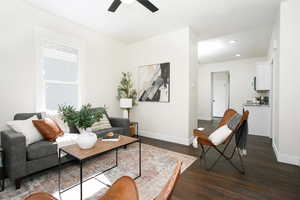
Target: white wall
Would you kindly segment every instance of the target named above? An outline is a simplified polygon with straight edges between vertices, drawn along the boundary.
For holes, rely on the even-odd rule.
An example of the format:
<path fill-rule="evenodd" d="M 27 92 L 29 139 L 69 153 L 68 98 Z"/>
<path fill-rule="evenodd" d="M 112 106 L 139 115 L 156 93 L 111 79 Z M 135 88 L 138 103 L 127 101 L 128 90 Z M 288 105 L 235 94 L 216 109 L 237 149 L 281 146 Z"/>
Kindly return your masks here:
<path fill-rule="evenodd" d="M 300 139 L 299 126 L 300 120 L 299 116 L 300 110 L 300 106 L 299 102 L 300 96 L 300 81 L 299 77 L 300 71 L 300 53 L 299 49 L 300 43 L 300 11 L 299 13 L 300 5 L 300 0 L 289 0 L 281 3 L 280 16 L 280 55 L 279 78 L 279 150 L 280 153 L 279 160 L 290 163 L 300 165 L 300 148 L 299 143 Z"/>
<path fill-rule="evenodd" d="M 198 79 L 198 66 L 199 68 L 198 60 L 199 62 L 198 53 L 198 41 L 199 41 L 196 35 L 191 28 L 189 31 L 189 83 L 189 102 L 190 100 L 189 107 L 189 136 L 192 141 L 193 137 L 193 129 L 197 127 L 197 109 L 198 103 L 197 105 L 198 92 L 197 94 L 198 88 L 198 83 L 197 85 Z"/>
<path fill-rule="evenodd" d="M 279 67 L 280 45 L 280 19 L 279 12 L 274 25 L 270 42 L 269 52 L 268 55 L 268 59 L 270 63 L 273 61 L 273 70 L 272 68 L 273 73 L 272 90 L 270 93 L 270 102 L 272 105 L 272 139 L 273 145 L 275 152 L 278 151 L 279 147 Z"/>
<path fill-rule="evenodd" d="M 189 102 L 189 90 L 190 86 L 189 77 L 189 28 L 186 28 L 181 30 L 157 36 L 128 46 L 128 53 L 129 63 L 128 61 L 129 70 L 134 74 L 135 80 L 137 77 L 138 67 L 141 66 L 158 63 L 170 62 L 170 103 L 138 102 L 138 106 L 134 108 L 132 118 L 136 121 L 140 122 L 140 131 L 142 135 L 184 144 L 189 144 Z"/>
<path fill-rule="evenodd" d="M 119 72 L 124 60 L 123 53 L 125 46 L 122 44 L 98 33 L 59 17 L 44 12 L 38 9 L 32 7 L 23 1 L 17 0 L 10 0 L 1 2 L 0 11 L 0 25 L 1 29 L 0 46 L 0 97 L 1 101 L 0 108 L 0 128 L 7 120 L 11 120 L 14 114 L 18 112 L 34 112 L 36 107 L 36 72 L 37 74 L 35 39 L 35 27 L 42 27 L 67 36 L 78 38 L 85 44 L 86 54 L 84 66 L 84 72 L 85 76 L 83 84 L 84 94 L 88 94 L 82 98 L 86 101 L 84 102 L 89 102 L 96 106 L 103 106 L 105 103 L 110 109 L 111 115 L 118 115 L 120 112 L 118 106 L 118 102 L 115 97 L 116 95 L 116 87 L 119 80 Z"/>
<path fill-rule="evenodd" d="M 198 118 L 205 120 L 211 120 L 212 116 L 211 109 L 211 91 L 212 93 L 211 84 L 211 73 L 216 72 L 229 71 L 230 75 L 230 108 L 232 108 L 239 112 L 242 112 L 242 106 L 248 99 L 252 99 L 255 94 L 252 84 L 256 71 L 256 63 L 259 62 L 266 61 L 267 58 L 254 58 L 250 59 L 247 59 L 231 61 L 220 63 L 215 63 L 203 65 L 200 65 L 198 72 Z"/>

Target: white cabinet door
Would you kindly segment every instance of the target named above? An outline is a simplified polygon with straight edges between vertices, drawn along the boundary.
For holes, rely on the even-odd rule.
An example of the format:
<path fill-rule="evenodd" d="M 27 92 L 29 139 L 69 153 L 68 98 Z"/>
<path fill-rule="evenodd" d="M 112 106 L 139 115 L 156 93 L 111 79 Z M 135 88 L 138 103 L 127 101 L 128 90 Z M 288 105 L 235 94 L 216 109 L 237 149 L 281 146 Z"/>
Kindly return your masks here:
<path fill-rule="evenodd" d="M 272 78 L 272 74 L 271 65 L 267 64 L 260 64 L 256 66 L 256 90 L 271 90 Z"/>
<path fill-rule="evenodd" d="M 245 106 L 244 109 L 249 111 L 248 126 L 249 130 L 249 134 L 253 135 L 257 135 L 262 136 L 271 137 L 271 107 L 267 106 Z"/>

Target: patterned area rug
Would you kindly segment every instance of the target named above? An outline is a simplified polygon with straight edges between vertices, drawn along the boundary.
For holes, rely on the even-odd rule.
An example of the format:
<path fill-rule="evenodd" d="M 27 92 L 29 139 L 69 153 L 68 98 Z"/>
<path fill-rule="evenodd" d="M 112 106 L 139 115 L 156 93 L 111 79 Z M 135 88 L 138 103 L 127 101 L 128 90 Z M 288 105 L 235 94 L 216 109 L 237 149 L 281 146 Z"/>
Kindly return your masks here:
<path fill-rule="evenodd" d="M 193 163 L 196 159 L 195 157 L 178 153 L 155 147 L 150 145 L 142 144 L 142 176 L 136 180 L 137 185 L 139 192 L 139 196 L 141 200 L 149 200 L 154 198 L 160 191 L 171 175 L 177 161 L 179 160 L 183 161 L 182 172 Z M 22 199 L 32 193 L 41 191 L 50 193 L 59 199 L 58 190 L 58 174 L 57 167 L 29 177 L 23 180 L 21 189 L 15 191 L 15 187 L 7 181 L 5 191 L 0 193 L 0 199 L 12 199 L 17 200 Z M 113 184 L 120 176 L 128 176 L 135 177 L 138 173 L 138 145 L 137 143 L 129 145 L 127 149 L 120 149 L 118 156 L 118 167 L 115 168 L 97 177 L 101 181 L 108 184 Z M 83 168 L 83 174 L 85 178 L 92 175 L 97 171 L 101 171 L 115 165 L 115 152 L 111 152 L 97 157 L 84 163 Z M 108 187 L 93 178 L 83 184 L 83 198 L 89 200 L 95 200 L 102 196 L 107 191 Z M 62 187 L 65 188 L 79 182 L 79 165 L 75 163 L 70 163 L 62 166 Z M 71 189 L 62 194 L 60 198 L 62 200 L 71 200 L 79 199 L 79 186 Z"/>

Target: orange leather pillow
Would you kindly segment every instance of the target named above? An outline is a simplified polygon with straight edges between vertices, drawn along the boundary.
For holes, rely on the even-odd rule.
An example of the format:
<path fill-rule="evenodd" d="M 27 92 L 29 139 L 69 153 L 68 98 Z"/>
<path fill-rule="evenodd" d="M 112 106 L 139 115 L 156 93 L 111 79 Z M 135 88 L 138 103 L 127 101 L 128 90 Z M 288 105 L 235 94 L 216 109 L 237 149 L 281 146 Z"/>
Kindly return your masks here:
<path fill-rule="evenodd" d="M 45 118 L 44 120 L 34 120 L 32 121 L 34 125 L 45 139 L 51 142 L 55 141 L 58 136 L 63 135 L 64 132 L 62 130 L 57 124 L 55 121 L 49 118 Z"/>

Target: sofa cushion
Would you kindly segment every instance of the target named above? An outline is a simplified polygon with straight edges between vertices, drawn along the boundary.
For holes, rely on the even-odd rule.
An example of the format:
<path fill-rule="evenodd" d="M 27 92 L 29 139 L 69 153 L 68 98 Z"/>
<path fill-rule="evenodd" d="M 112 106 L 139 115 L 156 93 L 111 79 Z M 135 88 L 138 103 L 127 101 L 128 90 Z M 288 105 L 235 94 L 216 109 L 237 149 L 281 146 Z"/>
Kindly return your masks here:
<path fill-rule="evenodd" d="M 54 142 L 48 142 L 50 141 L 42 140 L 44 141 L 39 141 L 29 145 L 27 148 L 27 160 L 33 160 L 49 156 L 55 154 L 57 154 L 57 144 Z"/>
<path fill-rule="evenodd" d="M 42 114 L 40 113 L 19 113 L 14 116 L 14 120 L 26 120 L 36 115 L 38 118 L 38 119 L 42 119 Z"/>
<path fill-rule="evenodd" d="M 94 132 L 96 133 L 98 138 L 101 137 L 102 137 L 107 133 L 112 132 L 118 134 L 123 134 L 124 132 L 124 128 L 122 127 L 111 127 L 113 128 L 104 129 L 97 131 Z"/>
<path fill-rule="evenodd" d="M 105 114 L 104 114 L 102 118 L 103 119 L 101 119 L 97 122 L 94 123 L 91 128 L 93 132 L 94 131 L 99 131 L 99 130 L 112 128 L 111 124 L 110 123 L 110 122 Z"/>

